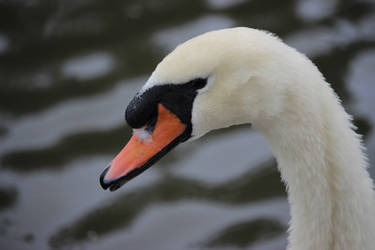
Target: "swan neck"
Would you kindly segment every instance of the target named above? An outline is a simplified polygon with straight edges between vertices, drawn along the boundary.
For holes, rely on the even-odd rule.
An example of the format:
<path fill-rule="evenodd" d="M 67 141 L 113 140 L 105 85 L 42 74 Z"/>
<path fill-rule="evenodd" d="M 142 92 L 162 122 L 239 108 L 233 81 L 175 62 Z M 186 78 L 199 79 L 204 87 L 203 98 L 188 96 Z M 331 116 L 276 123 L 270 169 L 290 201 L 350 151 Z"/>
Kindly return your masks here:
<path fill-rule="evenodd" d="M 371 249 L 375 245 L 374 198 L 373 184 L 366 169 L 367 165 L 363 152 L 359 136 L 353 130 L 349 117 L 339 103 L 334 93 L 330 89 L 317 98 L 323 101 L 311 106 L 301 104 L 298 110 L 288 110 L 285 115 L 272 122 L 256 125 L 262 131 L 276 158 L 281 175 L 287 187 L 291 216 L 289 243 L 289 250 L 302 249 L 339 250 L 352 249 Z"/>

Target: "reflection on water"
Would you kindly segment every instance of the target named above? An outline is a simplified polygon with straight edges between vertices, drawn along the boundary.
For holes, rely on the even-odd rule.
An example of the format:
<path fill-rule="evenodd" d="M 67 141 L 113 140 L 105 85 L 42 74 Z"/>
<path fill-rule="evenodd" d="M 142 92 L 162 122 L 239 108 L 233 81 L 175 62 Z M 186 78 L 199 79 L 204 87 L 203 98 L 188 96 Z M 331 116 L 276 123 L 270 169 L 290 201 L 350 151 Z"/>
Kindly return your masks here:
<path fill-rule="evenodd" d="M 296 13 L 298 16 L 300 18 L 307 21 L 318 21 L 318 20 L 326 18 L 335 13 L 337 7 L 338 1 L 339 0 L 318 0 L 314 1 L 304 0 L 299 0 L 296 4 Z"/>
<path fill-rule="evenodd" d="M 256 172 L 252 171 L 233 180 L 213 187 L 197 181 L 167 175 L 158 182 L 148 188 L 144 188 L 140 194 L 138 191 L 131 193 L 125 193 L 123 197 L 117 198 L 112 202 L 107 203 L 88 214 L 68 227 L 63 229 L 56 235 L 51 238 L 51 245 L 58 247 L 62 245 L 84 240 L 88 237 L 87 232 L 94 231 L 99 237 L 120 228 L 124 228 L 134 221 L 142 212 L 146 208 L 152 204 L 176 202 L 180 200 L 199 200 L 217 202 L 224 202 L 227 204 L 245 204 L 255 200 L 265 199 L 284 195 L 283 188 L 280 182 L 280 176 L 275 170 L 274 162 L 271 164 L 262 164 Z M 263 186 L 264 182 L 268 185 Z"/>
<path fill-rule="evenodd" d="M 230 1 L 224 0 L 207 0 L 207 4 L 209 8 L 214 9 L 219 9 L 217 10 L 223 9 L 227 9 L 234 6 L 241 4 L 242 4 L 246 1 L 242 0 L 234 0 Z"/>
<path fill-rule="evenodd" d="M 13 186 L 12 188 L 6 187 L 0 187 L 0 211 L 9 207 L 13 206 L 16 200 L 17 196 L 17 192 L 15 188 Z"/>
<path fill-rule="evenodd" d="M 366 117 L 367 122 L 370 124 L 369 132 L 365 138 L 364 138 L 367 146 L 370 163 L 375 162 L 375 134 L 371 125 L 375 124 L 375 110 L 368 107 L 375 107 L 375 83 L 374 85 L 375 74 L 374 70 L 375 66 L 375 46 L 371 49 L 367 49 L 363 50 L 355 56 L 351 63 L 350 69 L 347 75 L 347 79 L 348 87 L 353 95 L 353 103 L 352 108 L 359 116 Z M 374 174 L 372 175 L 375 176 L 375 169 L 370 167 L 370 171 Z"/>
<path fill-rule="evenodd" d="M 259 218 L 252 221 L 238 223 L 225 229 L 221 232 L 214 236 L 216 237 L 210 240 L 205 244 L 209 247 L 214 247 L 229 246 L 233 245 L 237 247 L 245 247 L 249 245 L 254 241 L 263 240 L 269 240 L 283 233 L 287 228 L 277 221 L 272 220 L 267 218 Z"/>
<path fill-rule="evenodd" d="M 0 34 L 0 54 L 4 52 L 8 49 L 9 45 L 9 41 L 8 40 L 4 35 Z"/>
<path fill-rule="evenodd" d="M 124 117 L 123 115 L 125 106 L 124 99 L 129 100 L 136 92 L 136 88 L 142 83 L 144 78 L 139 78 L 120 82 L 117 86 L 111 90 L 88 98 L 69 100 L 56 105 L 45 111 L 36 113 L 35 115 L 28 115 L 8 122 L 8 131 L 7 136 L 0 143 L 0 150 L 4 153 L 14 150 L 44 148 L 56 144 L 60 140 L 75 134 L 107 130 L 124 125 Z M 44 135 L 36 137 L 34 135 Z M 48 130 L 48 133 L 43 133 Z"/>
<path fill-rule="evenodd" d="M 329 26 L 314 27 L 313 29 L 308 29 L 291 35 L 287 37 L 286 42 L 300 51 L 311 57 L 315 57 L 330 53 L 334 48 L 342 48 L 359 41 L 375 41 L 375 35 L 373 31 L 375 28 L 375 12 L 373 14 L 362 18 L 356 23 L 341 20 L 336 22 Z"/>
<path fill-rule="evenodd" d="M 72 249 L 227 249 L 238 248 L 271 250 L 285 248 L 289 216 L 284 187 L 271 154 L 261 135 L 244 126 L 214 132 L 196 142 L 181 145 L 150 169 L 115 193 L 103 192 L 99 186 L 98 177 L 104 167 L 130 137 L 130 131 L 124 122 L 124 108 L 164 55 L 182 41 L 208 30 L 236 26 L 249 26 L 269 30 L 279 35 L 288 43 L 310 56 L 343 100 L 346 108 L 352 113 L 367 146 L 370 163 L 375 162 L 374 109 L 375 91 L 373 82 L 375 63 L 375 4 L 371 1 L 338 0 L 299 1 L 223 0 L 191 1 L 155 0 L 102 2 L 98 0 L 58 1 L 37 0 L 33 1 L 0 1 L 0 12 L 0 245 L 0 249 Z M 371 175 L 375 178 L 375 168 L 370 166 Z"/>
<path fill-rule="evenodd" d="M 101 53 L 97 52 L 98 53 L 83 56 L 76 58 L 71 59 L 64 63 L 62 67 L 62 73 L 65 77 L 70 78 L 77 78 L 83 80 L 87 80 L 92 78 L 96 78 L 109 73 L 114 66 L 113 58 L 109 55 L 105 53 Z"/>
<path fill-rule="evenodd" d="M 227 28 L 234 26 L 234 22 L 230 18 L 223 16 L 217 16 L 209 15 L 185 24 L 181 26 L 175 27 L 160 31 L 156 33 L 152 40 L 157 46 L 167 48 L 166 52 L 172 51 L 177 45 L 198 35 L 211 30 Z"/>

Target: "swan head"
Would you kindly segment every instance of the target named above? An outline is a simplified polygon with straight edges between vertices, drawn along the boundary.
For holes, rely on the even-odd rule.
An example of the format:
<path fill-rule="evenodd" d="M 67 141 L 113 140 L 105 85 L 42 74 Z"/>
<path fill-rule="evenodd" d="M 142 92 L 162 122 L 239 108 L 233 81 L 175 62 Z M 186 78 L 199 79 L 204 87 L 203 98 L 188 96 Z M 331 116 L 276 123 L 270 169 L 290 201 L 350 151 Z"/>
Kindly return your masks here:
<path fill-rule="evenodd" d="M 273 52 L 281 44 L 277 38 L 265 32 L 248 28 L 234 28 L 209 32 L 194 38 L 180 45 L 160 62 L 146 83 L 130 102 L 125 113 L 126 121 L 133 129 L 133 136 L 124 148 L 104 171 L 100 178 L 100 183 L 104 189 L 116 190 L 126 182 L 144 171 L 169 151 L 180 143 L 198 138 L 212 130 L 238 124 L 249 123 L 256 124 L 266 120 L 271 120 L 281 113 L 283 105 L 281 93 L 284 89 L 278 83 L 281 76 L 267 73 L 274 69 L 277 57 Z"/>

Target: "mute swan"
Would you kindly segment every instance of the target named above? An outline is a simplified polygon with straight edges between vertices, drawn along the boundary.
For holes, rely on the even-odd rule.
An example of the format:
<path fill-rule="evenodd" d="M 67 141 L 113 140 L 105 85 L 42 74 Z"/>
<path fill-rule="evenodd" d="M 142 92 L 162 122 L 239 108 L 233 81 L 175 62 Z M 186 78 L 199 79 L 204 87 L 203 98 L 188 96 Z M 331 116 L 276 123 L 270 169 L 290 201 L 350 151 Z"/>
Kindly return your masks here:
<path fill-rule="evenodd" d="M 145 170 L 179 143 L 199 138 L 209 131 L 237 124 L 250 123 L 263 134 L 277 160 L 281 176 L 287 187 L 289 203 L 291 207 L 291 216 L 288 250 L 366 250 L 375 249 L 375 208 L 373 184 L 366 169 L 367 163 L 363 153 L 360 138 L 353 130 L 350 116 L 344 111 L 337 96 L 313 63 L 302 54 L 286 45 L 276 37 L 269 33 L 249 28 L 233 28 L 209 32 L 194 38 L 180 45 L 159 63 L 149 79 L 126 108 L 126 121 L 134 130 L 132 138 L 101 175 L 100 182 L 104 189 L 116 190 L 122 185 Z"/>

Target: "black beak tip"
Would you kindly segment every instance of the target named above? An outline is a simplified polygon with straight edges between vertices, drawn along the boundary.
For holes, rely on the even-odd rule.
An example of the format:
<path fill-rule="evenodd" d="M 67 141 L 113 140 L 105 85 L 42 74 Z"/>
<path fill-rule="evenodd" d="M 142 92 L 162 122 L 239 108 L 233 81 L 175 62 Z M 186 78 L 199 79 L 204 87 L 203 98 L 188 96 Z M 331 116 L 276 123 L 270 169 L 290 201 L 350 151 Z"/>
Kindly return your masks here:
<path fill-rule="evenodd" d="M 105 180 L 105 176 L 107 173 L 110 167 L 109 165 L 102 173 L 100 176 L 100 184 L 101 186 L 104 190 L 109 189 L 107 188 L 111 186 L 111 181 Z"/>
<path fill-rule="evenodd" d="M 100 176 L 100 184 L 103 189 L 106 190 L 109 188 L 110 191 L 115 191 L 118 189 L 128 181 L 124 175 L 124 177 L 111 180 L 106 180 L 105 177 L 111 166 L 109 165 L 102 173 Z"/>

